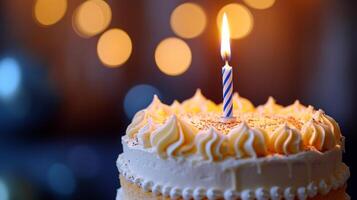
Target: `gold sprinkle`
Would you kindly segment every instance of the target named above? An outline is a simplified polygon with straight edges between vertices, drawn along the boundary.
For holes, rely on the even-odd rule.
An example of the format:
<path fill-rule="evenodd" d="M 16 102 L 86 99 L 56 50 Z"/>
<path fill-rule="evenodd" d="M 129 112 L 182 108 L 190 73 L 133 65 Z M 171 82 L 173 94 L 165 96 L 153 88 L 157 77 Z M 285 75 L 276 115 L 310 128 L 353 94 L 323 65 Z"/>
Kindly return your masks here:
<path fill-rule="evenodd" d="M 297 119 L 291 116 L 275 115 L 271 114 L 251 113 L 246 113 L 237 115 L 235 121 L 222 122 L 221 117 L 218 113 L 199 113 L 195 115 L 189 114 L 181 114 L 181 117 L 185 120 L 190 123 L 199 130 L 206 130 L 212 127 L 224 134 L 228 134 L 230 130 L 231 130 L 238 125 L 244 121 L 252 128 L 259 128 L 264 130 L 268 132 L 274 132 L 278 128 L 286 123 L 293 128 L 299 129 L 300 131 L 303 123 Z"/>

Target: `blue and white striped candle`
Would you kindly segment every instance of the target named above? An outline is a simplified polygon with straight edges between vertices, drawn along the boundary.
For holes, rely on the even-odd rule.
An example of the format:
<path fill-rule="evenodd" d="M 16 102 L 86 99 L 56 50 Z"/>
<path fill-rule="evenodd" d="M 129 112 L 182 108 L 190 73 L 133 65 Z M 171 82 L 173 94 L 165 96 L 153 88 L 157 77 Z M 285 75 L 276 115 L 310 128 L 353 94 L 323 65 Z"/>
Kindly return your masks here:
<path fill-rule="evenodd" d="M 233 80 L 232 67 L 228 65 L 227 61 L 226 64 L 222 69 L 223 83 L 223 110 L 224 118 L 232 118 L 233 116 L 233 104 L 232 100 L 233 90 Z"/>
<path fill-rule="evenodd" d="M 228 65 L 228 61 L 230 58 L 231 53 L 230 46 L 230 35 L 227 16 L 225 12 L 223 16 L 223 17 L 221 33 L 221 54 L 222 58 L 225 62 L 225 64 L 222 69 L 223 91 L 223 118 L 226 119 L 232 119 L 233 117 L 233 104 L 232 100 L 233 90 L 233 78 L 232 67 Z"/>

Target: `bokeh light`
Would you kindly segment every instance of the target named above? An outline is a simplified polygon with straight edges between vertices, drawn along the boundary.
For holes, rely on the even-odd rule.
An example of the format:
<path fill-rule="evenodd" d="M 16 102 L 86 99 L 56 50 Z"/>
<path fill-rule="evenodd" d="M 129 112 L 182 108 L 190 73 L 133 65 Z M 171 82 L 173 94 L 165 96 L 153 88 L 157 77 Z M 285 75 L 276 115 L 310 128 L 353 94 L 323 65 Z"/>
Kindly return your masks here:
<path fill-rule="evenodd" d="M 206 15 L 204 11 L 199 5 L 192 3 L 184 3 L 179 6 L 172 12 L 170 21 L 171 27 L 176 34 L 181 37 L 186 38 L 192 38 L 196 37 L 202 33 L 206 26 Z"/>
<path fill-rule="evenodd" d="M 124 102 L 124 109 L 127 116 L 130 120 L 133 117 L 136 112 L 147 107 L 151 102 L 153 98 L 154 95 L 158 95 L 160 98 L 160 93 L 158 89 L 150 85 L 145 84 L 142 84 L 135 86 L 129 90 L 125 97 Z"/>
<path fill-rule="evenodd" d="M 10 199 L 9 190 L 7 186 L 3 180 L 1 178 L 0 180 L 0 200 L 8 200 Z"/>
<path fill-rule="evenodd" d="M 0 98 L 7 99 L 8 99 L 14 96 L 14 95 L 17 91 L 20 85 L 21 81 L 21 71 L 18 63 L 15 59 L 11 58 L 4 58 L 4 59 L 0 61 Z"/>
<path fill-rule="evenodd" d="M 48 183 L 51 189 L 56 193 L 62 195 L 69 195 L 73 193 L 76 187 L 76 181 L 71 170 L 66 166 L 62 164 L 56 163 L 51 166 L 48 172 L 47 179 L 48 177 Z"/>
<path fill-rule="evenodd" d="M 249 10 L 248 8 L 243 5 L 237 3 L 233 3 L 227 5 L 220 9 L 220 10 L 217 16 L 217 24 L 219 29 L 221 29 L 222 18 L 224 12 L 227 13 L 229 24 L 231 36 L 232 39 L 239 39 L 244 37 L 248 35 L 251 31 L 253 27 L 253 16 Z"/>
<path fill-rule="evenodd" d="M 80 5 L 75 11 L 72 18 L 72 24 L 75 31 L 82 37 L 86 38 L 91 37 L 98 34 L 106 29 L 109 25 L 111 21 L 112 15 L 111 9 L 109 5 L 105 1 L 101 0 L 87 0 Z"/>
<path fill-rule="evenodd" d="M 67 8 L 67 0 L 36 0 L 35 4 L 34 5 L 34 17 L 37 22 L 42 25 L 47 26 L 52 25 L 56 23 L 62 19 L 66 12 Z"/>
<path fill-rule="evenodd" d="M 103 35 L 99 38 L 97 46 L 97 51 L 99 58 L 103 64 L 109 67 L 116 67 L 121 65 L 127 61 L 131 54 L 132 50 L 132 43 L 130 38 L 128 34 L 124 31 L 120 29 L 111 29 L 102 34 Z"/>
<path fill-rule="evenodd" d="M 167 38 L 160 42 L 155 51 L 155 60 L 158 67 L 162 72 L 168 75 L 175 76 L 183 74 L 189 67 L 191 63 L 192 57 L 191 49 L 186 42 L 178 38 L 172 37 Z"/>
<path fill-rule="evenodd" d="M 99 168 L 100 163 L 98 154 L 95 150 L 86 145 L 80 145 L 73 147 L 70 151 L 68 157 L 69 165 L 77 176 L 85 178 L 90 178 L 95 176 L 98 175 Z"/>
<path fill-rule="evenodd" d="M 275 2 L 275 0 L 243 0 L 247 5 L 253 8 L 258 9 L 265 9 L 269 8 L 273 6 Z"/>

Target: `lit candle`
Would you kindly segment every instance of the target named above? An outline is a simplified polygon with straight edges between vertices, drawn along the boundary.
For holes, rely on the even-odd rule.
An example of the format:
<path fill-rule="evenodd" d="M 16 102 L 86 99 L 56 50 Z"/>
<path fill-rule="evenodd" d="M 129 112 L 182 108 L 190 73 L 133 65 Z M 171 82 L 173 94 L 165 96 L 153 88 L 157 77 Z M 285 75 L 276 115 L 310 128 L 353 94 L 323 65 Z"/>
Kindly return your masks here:
<path fill-rule="evenodd" d="M 227 13 L 224 13 L 223 17 L 221 33 L 221 54 L 222 58 L 225 62 L 225 64 L 222 68 L 223 92 L 223 119 L 226 120 L 233 119 L 233 104 L 232 100 L 233 92 L 233 77 L 232 68 L 228 63 L 231 54 L 230 45 L 230 32 L 228 24 L 228 20 L 226 14 Z"/>

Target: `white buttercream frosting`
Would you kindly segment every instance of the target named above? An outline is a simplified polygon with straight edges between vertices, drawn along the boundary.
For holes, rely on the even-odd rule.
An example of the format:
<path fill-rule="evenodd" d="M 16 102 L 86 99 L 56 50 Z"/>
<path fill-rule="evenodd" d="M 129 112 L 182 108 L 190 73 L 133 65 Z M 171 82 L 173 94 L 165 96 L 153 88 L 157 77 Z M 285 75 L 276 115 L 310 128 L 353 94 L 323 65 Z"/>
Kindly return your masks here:
<path fill-rule="evenodd" d="M 182 193 L 182 196 L 184 200 L 191 200 L 189 199 L 193 198 L 193 189 L 191 188 L 185 188 Z"/>
<path fill-rule="evenodd" d="M 226 136 L 218 132 L 212 128 L 210 128 L 210 129 L 206 131 L 202 131 L 197 134 L 195 140 L 195 144 L 197 149 L 197 153 L 200 155 L 203 160 L 215 161 L 219 160 L 223 160 L 225 152 L 227 151 L 224 144 L 226 141 Z"/>
<path fill-rule="evenodd" d="M 224 198 L 227 200 L 235 200 L 239 198 L 240 197 L 240 193 L 234 190 L 226 190 L 224 193 Z"/>
<path fill-rule="evenodd" d="M 230 131 L 227 136 L 228 138 L 229 149 L 231 153 L 234 157 L 239 158 L 251 157 L 256 158 L 260 156 L 264 156 L 268 154 L 267 149 L 267 145 L 268 137 L 266 133 L 262 130 L 255 128 L 251 128 L 244 122 L 238 126 Z"/>
<path fill-rule="evenodd" d="M 268 157 L 239 160 L 230 159 L 220 163 L 213 164 L 208 161 L 198 163 L 194 160 L 190 161 L 184 161 L 171 158 L 164 160 L 156 157 L 154 152 L 148 152 L 141 148 L 135 147 L 128 147 L 127 143 L 123 142 L 124 148 L 124 153 L 120 155 L 117 162 L 120 173 L 129 181 L 139 186 L 145 191 L 151 191 L 155 195 L 161 195 L 175 199 L 182 197 L 184 199 L 202 199 L 206 198 L 211 199 L 236 199 L 237 196 L 242 199 L 268 199 L 277 200 L 282 198 L 303 200 L 309 197 L 313 197 L 319 194 L 325 194 L 334 188 L 336 189 L 343 186 L 346 182 L 349 176 L 349 168 L 341 162 L 341 149 L 337 147 L 322 154 L 320 153 L 311 151 L 299 153 L 285 158 L 278 157 Z M 261 175 L 253 166 L 258 164 L 261 165 Z M 307 176 L 308 167 L 311 172 L 311 177 Z M 286 181 L 290 182 L 289 186 L 285 185 Z M 309 165 L 301 165 L 307 161 Z M 322 170 L 321 165 L 327 167 Z M 287 176 L 292 172 L 292 177 Z M 292 171 L 288 172 L 291 167 Z"/>
<path fill-rule="evenodd" d="M 295 198 L 296 191 L 295 190 L 293 187 L 287 187 L 284 192 L 284 199 L 287 200 L 294 200 Z"/>
<path fill-rule="evenodd" d="M 142 111 L 137 112 L 134 117 L 130 125 L 127 128 L 127 132 L 126 130 L 127 135 L 131 138 L 133 138 L 136 133 L 143 127 L 145 126 L 146 122 L 146 118 L 147 118 L 145 110 L 140 110 Z"/>
<path fill-rule="evenodd" d="M 268 191 L 264 188 L 260 187 L 261 188 L 256 189 L 255 194 L 256 199 L 259 200 L 268 200 L 270 199 L 270 195 Z"/>
<path fill-rule="evenodd" d="M 306 188 L 305 187 L 302 187 L 298 188 L 297 192 L 297 196 L 299 200 L 306 200 L 307 199 L 307 195 Z"/>
<path fill-rule="evenodd" d="M 271 186 L 270 193 L 270 198 L 273 200 L 281 200 L 283 197 L 283 192 L 282 188 L 277 186 L 273 186 L 272 188 Z"/>
<path fill-rule="evenodd" d="M 308 184 L 307 187 L 307 191 L 308 197 L 312 198 L 313 197 L 316 195 L 317 195 L 318 191 L 318 188 L 314 182 L 312 182 Z"/>
<path fill-rule="evenodd" d="M 330 128 L 335 137 L 337 142 L 340 144 L 341 142 L 341 138 L 342 136 L 340 128 L 337 122 L 331 117 L 324 113 L 326 112 L 322 111 L 321 109 L 314 113 L 313 117 L 315 120 L 320 122 L 324 124 L 327 124 Z"/>
<path fill-rule="evenodd" d="M 292 200 L 305 200 L 319 194 L 323 195 L 344 186 L 350 175 L 348 167 L 342 163 L 342 151 L 344 147 L 344 140 L 337 122 L 321 110 L 316 110 L 311 106 L 306 107 L 298 101 L 286 107 L 277 104 L 273 98 L 269 98 L 266 104 L 255 108 L 249 100 L 235 94 L 233 100 L 235 107 L 234 112 L 237 116 L 236 120 L 225 122 L 221 118 L 220 112 L 222 105 L 218 105 L 204 97 L 199 89 L 192 98 L 180 103 L 175 101 L 170 106 L 163 104 L 156 95 L 148 108 L 140 111 L 135 115 L 122 140 L 124 152 L 118 159 L 117 164 L 121 175 L 145 191 L 157 196 L 161 195 L 171 199 L 206 199 L 213 200 L 222 199 L 231 200 L 235 199 L 250 200 L 277 200 L 281 199 Z"/>
<path fill-rule="evenodd" d="M 294 128 L 290 128 L 287 124 L 285 124 L 278 129 L 270 136 L 270 140 L 269 147 L 272 152 L 286 155 L 293 154 L 300 152 L 302 148 L 301 134 L 295 129 Z"/>
<path fill-rule="evenodd" d="M 156 129 L 156 125 L 150 120 L 148 120 L 148 123 L 139 129 L 138 133 L 137 134 L 138 141 L 140 146 L 141 145 L 145 148 L 149 148 L 151 147 L 150 138 L 152 132 Z"/>
<path fill-rule="evenodd" d="M 194 200 L 200 200 L 206 197 L 207 196 L 206 194 L 206 190 L 203 188 L 198 187 L 194 189 L 194 193 L 193 194 Z"/>
<path fill-rule="evenodd" d="M 334 148 L 336 145 L 336 139 L 330 127 L 324 124 L 317 122 L 313 120 L 308 121 L 303 127 L 301 132 L 302 134 L 303 141 L 306 146 L 311 146 L 316 148 L 317 150 L 321 151 L 325 151 Z"/>

